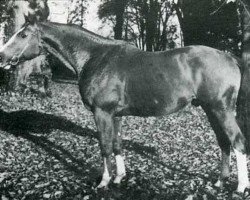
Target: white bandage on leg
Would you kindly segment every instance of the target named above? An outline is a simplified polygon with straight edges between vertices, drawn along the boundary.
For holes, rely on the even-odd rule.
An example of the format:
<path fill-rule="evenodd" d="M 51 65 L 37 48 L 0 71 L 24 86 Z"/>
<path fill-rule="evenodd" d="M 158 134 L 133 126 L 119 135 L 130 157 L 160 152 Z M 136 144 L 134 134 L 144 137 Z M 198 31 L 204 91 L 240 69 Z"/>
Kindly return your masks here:
<path fill-rule="evenodd" d="M 104 158 L 104 170 L 101 182 L 100 183 L 97 187 L 98 188 L 102 188 L 107 186 L 108 185 L 111 178 L 111 176 L 109 174 L 107 163 L 106 158 Z"/>
<path fill-rule="evenodd" d="M 120 155 L 116 155 L 115 157 L 116 163 L 116 167 L 117 173 L 116 177 L 114 181 L 114 183 L 119 184 L 120 184 L 120 183 L 122 179 L 126 174 L 125 166 L 123 157 Z"/>
<path fill-rule="evenodd" d="M 237 161 L 238 180 L 238 186 L 237 191 L 240 192 L 244 192 L 245 188 L 248 187 L 249 187 L 248 170 L 247 169 L 247 159 L 246 154 L 244 154 L 239 151 L 235 149 L 234 149 Z"/>

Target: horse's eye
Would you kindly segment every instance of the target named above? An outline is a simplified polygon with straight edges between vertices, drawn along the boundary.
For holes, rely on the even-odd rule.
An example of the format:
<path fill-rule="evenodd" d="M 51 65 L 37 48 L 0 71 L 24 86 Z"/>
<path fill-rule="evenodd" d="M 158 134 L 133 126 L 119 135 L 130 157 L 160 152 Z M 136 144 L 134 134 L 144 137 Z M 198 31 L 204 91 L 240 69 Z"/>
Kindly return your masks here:
<path fill-rule="evenodd" d="M 24 33 L 20 33 L 22 34 L 20 35 L 22 38 L 26 38 L 28 36 Z"/>

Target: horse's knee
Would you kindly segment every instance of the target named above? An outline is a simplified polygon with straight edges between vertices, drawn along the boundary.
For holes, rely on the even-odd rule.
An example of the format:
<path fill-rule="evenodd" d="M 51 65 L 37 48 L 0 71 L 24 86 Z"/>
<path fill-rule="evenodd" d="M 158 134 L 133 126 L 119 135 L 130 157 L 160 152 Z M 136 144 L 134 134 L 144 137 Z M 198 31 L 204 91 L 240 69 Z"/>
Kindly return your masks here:
<path fill-rule="evenodd" d="M 112 143 L 105 143 L 103 144 L 102 142 L 101 147 L 101 155 L 104 157 L 109 157 L 113 152 Z"/>

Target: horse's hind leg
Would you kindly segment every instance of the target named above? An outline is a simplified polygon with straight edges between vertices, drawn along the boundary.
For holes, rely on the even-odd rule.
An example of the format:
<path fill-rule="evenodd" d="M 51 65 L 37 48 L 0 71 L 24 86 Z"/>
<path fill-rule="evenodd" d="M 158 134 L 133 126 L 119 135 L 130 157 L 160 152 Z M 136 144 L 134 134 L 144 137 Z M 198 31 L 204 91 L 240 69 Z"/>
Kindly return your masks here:
<path fill-rule="evenodd" d="M 248 174 L 247 165 L 246 151 L 245 142 L 245 138 L 240 129 L 237 123 L 235 118 L 233 109 L 224 109 L 226 108 L 220 109 L 217 108 L 212 110 L 212 111 L 215 115 L 221 125 L 222 128 L 228 137 L 229 140 L 231 144 L 234 149 L 236 156 L 237 163 L 238 177 L 238 184 L 237 191 L 242 192 L 249 186 Z"/>
<path fill-rule="evenodd" d="M 121 144 L 122 140 L 121 135 L 121 118 L 119 117 L 114 119 L 114 132 L 113 147 L 113 151 L 115 155 L 116 167 L 116 176 L 114 180 L 115 185 L 116 184 L 120 184 L 121 181 L 124 176 L 125 178 L 126 173 L 124 161 L 123 157 L 121 155 L 121 151 L 122 149 Z"/>
<path fill-rule="evenodd" d="M 95 120 L 98 131 L 100 135 L 99 140 L 101 149 L 101 153 L 103 158 L 103 172 L 102 179 L 100 183 L 97 187 L 97 188 L 101 188 L 105 187 L 109 184 L 111 177 L 111 158 L 110 158 L 113 151 L 112 146 L 113 148 L 113 143 L 112 145 L 114 134 L 114 127 L 113 118 L 111 114 L 99 108 L 96 108 L 95 113 L 94 111 Z"/>
<path fill-rule="evenodd" d="M 220 124 L 217 118 L 208 108 L 204 107 L 203 108 L 204 110 L 207 115 L 209 121 L 216 135 L 217 140 L 222 152 L 221 165 L 221 173 L 220 177 L 216 183 L 215 184 L 216 188 L 217 187 L 223 188 L 224 181 L 229 177 L 230 173 L 230 142 L 228 138 Z"/>

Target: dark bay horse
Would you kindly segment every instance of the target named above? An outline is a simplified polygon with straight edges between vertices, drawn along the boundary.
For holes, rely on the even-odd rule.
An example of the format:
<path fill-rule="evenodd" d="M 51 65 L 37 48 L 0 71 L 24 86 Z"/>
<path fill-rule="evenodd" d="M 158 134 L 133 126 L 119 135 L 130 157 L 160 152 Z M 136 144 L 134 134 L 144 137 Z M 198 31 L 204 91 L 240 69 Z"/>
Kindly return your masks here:
<path fill-rule="evenodd" d="M 229 177 L 230 147 L 232 146 L 236 155 L 238 172 L 238 191 L 243 192 L 249 185 L 246 156 L 247 136 L 241 132 L 235 118 L 236 101 L 241 82 L 241 77 L 238 60 L 230 55 L 215 49 L 203 46 L 191 46 L 164 52 L 144 52 L 127 43 L 104 38 L 77 26 L 44 22 L 27 25 L 18 31 L 0 51 L 1 68 L 12 62 L 22 62 L 38 56 L 44 49 L 55 56 L 68 66 L 75 70 L 79 75 L 79 87 L 83 102 L 87 108 L 93 112 L 97 128 L 100 135 L 100 144 L 104 168 L 101 182 L 98 187 L 106 187 L 111 180 L 111 154 L 115 153 L 116 167 L 116 175 L 114 182 L 119 184 L 126 173 L 124 162 L 121 152 L 121 116 L 131 115 L 144 117 L 168 115 L 181 109 L 191 102 L 202 107 L 206 113 L 217 138 L 220 147 L 222 151 L 222 160 L 221 175 L 216 185 L 221 186 L 225 178 Z"/>

